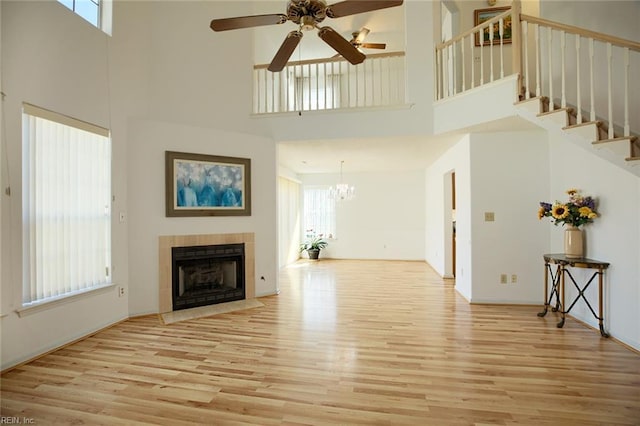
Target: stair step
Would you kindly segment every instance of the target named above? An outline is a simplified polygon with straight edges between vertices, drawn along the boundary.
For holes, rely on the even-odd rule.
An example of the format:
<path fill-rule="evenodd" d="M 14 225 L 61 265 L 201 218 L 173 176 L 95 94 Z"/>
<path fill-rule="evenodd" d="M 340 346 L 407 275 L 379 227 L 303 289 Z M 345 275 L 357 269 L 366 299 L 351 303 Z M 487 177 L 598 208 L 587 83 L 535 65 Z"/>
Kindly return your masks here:
<path fill-rule="evenodd" d="M 537 115 L 546 112 L 546 105 L 548 105 L 548 98 L 543 96 L 539 96 L 537 97 L 532 97 L 528 99 L 523 99 L 519 101 L 514 103 L 515 106 L 522 108 L 532 113 Z"/>
<path fill-rule="evenodd" d="M 536 115 L 542 120 L 548 120 L 558 125 L 563 128 L 570 126 L 569 117 L 573 110 L 572 108 L 561 108 L 551 111 L 543 112 Z"/>
<path fill-rule="evenodd" d="M 563 130 L 569 133 L 579 135 L 588 141 L 594 142 L 599 140 L 599 132 L 598 128 L 603 124 L 599 121 L 591 121 L 577 124 L 574 124 L 564 127 Z"/>
<path fill-rule="evenodd" d="M 623 157 L 624 157 L 628 162 L 630 158 L 634 158 L 632 151 L 632 137 L 617 137 L 619 138 L 608 139 L 592 142 L 594 148 L 599 149 L 606 148 Z"/>

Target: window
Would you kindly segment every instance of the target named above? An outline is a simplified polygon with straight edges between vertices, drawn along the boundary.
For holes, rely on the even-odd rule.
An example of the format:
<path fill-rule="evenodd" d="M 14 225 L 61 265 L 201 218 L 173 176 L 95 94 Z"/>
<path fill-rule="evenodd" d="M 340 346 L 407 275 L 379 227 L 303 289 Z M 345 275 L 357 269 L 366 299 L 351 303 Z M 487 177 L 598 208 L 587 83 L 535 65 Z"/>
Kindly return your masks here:
<path fill-rule="evenodd" d="M 111 283 L 110 265 L 111 261 L 111 144 L 108 130 L 49 111 L 25 104 L 23 110 L 23 222 L 24 260 L 23 305 L 28 306 L 34 303 L 57 299 L 107 285 Z"/>
<path fill-rule="evenodd" d="M 335 205 L 335 201 L 329 197 L 329 187 L 305 187 L 304 192 L 303 207 L 304 211 L 303 224 L 303 238 L 311 233 L 315 235 L 322 235 L 326 238 L 335 238 L 336 210 Z"/>
<path fill-rule="evenodd" d="M 89 22 L 96 27 L 100 28 L 99 21 L 100 23 L 100 0 L 58 0 L 58 1 L 77 14 Z"/>
<path fill-rule="evenodd" d="M 111 22 L 112 0 L 58 0 L 58 2 L 62 4 L 97 28 L 98 28 L 109 34 L 111 33 Z"/>

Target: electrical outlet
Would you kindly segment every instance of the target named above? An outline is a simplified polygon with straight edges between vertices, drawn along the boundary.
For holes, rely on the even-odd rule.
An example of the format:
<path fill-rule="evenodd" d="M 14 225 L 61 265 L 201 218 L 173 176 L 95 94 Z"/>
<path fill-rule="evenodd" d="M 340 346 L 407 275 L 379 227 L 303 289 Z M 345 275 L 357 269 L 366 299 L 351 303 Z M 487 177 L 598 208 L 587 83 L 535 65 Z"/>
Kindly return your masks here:
<path fill-rule="evenodd" d="M 511 277 L 511 283 L 517 283 L 518 279 L 517 275 L 516 274 L 512 274 Z"/>
<path fill-rule="evenodd" d="M 119 286 L 118 289 L 118 295 L 119 297 L 123 297 L 125 294 L 125 288 L 121 286 Z"/>
<path fill-rule="evenodd" d="M 495 213 L 493 212 L 485 212 L 484 214 L 484 218 L 485 222 L 491 222 L 495 221 Z"/>
<path fill-rule="evenodd" d="M 507 274 L 501 274 L 500 277 L 500 283 L 503 284 L 507 284 L 508 280 L 507 282 Z"/>

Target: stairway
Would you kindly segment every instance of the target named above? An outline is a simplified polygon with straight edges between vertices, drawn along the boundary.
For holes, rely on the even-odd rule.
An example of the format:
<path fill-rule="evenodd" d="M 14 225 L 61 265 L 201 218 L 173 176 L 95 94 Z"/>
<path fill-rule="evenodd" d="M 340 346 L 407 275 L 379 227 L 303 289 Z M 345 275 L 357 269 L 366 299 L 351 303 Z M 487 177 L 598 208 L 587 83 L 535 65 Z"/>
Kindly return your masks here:
<path fill-rule="evenodd" d="M 549 107 L 550 103 L 548 98 L 543 95 L 521 100 L 514 104 L 518 115 L 537 125 L 550 131 L 562 132 L 573 142 L 586 149 L 597 150 L 597 155 L 639 177 L 640 177 L 640 138 L 634 135 L 628 137 L 620 136 L 609 137 L 608 123 L 600 120 L 596 121 L 579 121 L 574 108 L 569 106 L 565 107 L 554 106 L 551 111 Z"/>

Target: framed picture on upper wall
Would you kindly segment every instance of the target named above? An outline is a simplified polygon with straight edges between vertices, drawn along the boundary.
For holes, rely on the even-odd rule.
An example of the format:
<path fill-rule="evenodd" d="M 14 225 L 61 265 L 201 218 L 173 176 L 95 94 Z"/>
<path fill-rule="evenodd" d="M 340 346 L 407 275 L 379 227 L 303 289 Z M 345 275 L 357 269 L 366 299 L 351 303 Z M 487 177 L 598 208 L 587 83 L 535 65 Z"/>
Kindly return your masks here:
<path fill-rule="evenodd" d="M 165 155 L 166 169 L 166 217 L 205 216 L 251 216 L 251 166 L 250 159 L 180 152 L 166 151 Z"/>
<path fill-rule="evenodd" d="M 474 26 L 477 26 L 501 14 L 510 9 L 509 7 L 497 7 L 499 8 L 476 9 L 474 12 Z M 509 15 L 503 19 L 503 44 L 510 44 L 512 41 L 512 24 L 511 15 Z M 500 44 L 500 34 L 499 21 L 493 24 L 493 45 Z M 490 29 L 488 25 L 487 27 L 483 28 L 483 45 L 490 45 Z M 475 33 L 475 45 L 480 47 L 480 42 L 479 33 Z"/>

